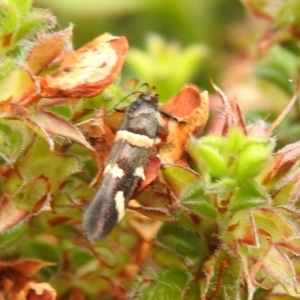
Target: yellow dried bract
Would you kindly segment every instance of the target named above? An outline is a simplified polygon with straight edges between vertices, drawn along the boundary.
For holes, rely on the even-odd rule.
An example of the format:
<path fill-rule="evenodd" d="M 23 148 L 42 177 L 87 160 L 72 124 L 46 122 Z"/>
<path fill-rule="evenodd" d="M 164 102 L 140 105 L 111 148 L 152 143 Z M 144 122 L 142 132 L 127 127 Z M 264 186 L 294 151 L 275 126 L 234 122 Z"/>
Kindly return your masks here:
<path fill-rule="evenodd" d="M 109 34 L 104 34 L 77 50 L 70 53 L 64 58 L 57 71 L 44 77 L 40 78 L 41 92 L 42 96 L 47 97 L 92 97 L 102 92 L 108 85 L 112 83 L 119 73 L 123 64 L 127 50 L 128 44 L 125 37 L 116 37 Z"/>

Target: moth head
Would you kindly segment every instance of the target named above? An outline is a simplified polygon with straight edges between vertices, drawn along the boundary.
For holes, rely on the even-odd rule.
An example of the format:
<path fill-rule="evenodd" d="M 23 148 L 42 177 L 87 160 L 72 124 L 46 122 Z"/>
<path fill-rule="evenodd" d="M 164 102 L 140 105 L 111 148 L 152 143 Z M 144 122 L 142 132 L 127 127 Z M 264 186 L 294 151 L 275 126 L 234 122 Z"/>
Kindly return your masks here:
<path fill-rule="evenodd" d="M 144 92 L 139 95 L 139 98 L 145 100 L 152 102 L 156 104 L 158 103 L 158 95 L 159 94 L 155 93 L 148 91 L 149 92 Z"/>

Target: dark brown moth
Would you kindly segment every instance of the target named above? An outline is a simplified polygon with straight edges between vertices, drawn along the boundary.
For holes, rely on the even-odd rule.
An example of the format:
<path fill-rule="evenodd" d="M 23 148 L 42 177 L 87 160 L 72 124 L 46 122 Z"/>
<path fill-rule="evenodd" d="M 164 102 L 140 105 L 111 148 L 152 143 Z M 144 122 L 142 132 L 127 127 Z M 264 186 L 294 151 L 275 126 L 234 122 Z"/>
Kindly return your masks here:
<path fill-rule="evenodd" d="M 158 100 L 158 95 L 151 92 L 144 92 L 139 95 L 138 99 L 129 105 L 126 110 L 120 127 L 116 133 L 114 144 L 107 161 L 103 174 L 103 178 L 95 194 L 86 207 L 83 216 L 83 225 L 87 238 L 92 243 L 100 241 L 106 237 L 117 223 L 123 218 L 127 205 L 140 181 L 145 179 L 145 168 L 150 156 L 151 151 L 156 142 L 159 128 L 159 113 L 157 104 Z"/>

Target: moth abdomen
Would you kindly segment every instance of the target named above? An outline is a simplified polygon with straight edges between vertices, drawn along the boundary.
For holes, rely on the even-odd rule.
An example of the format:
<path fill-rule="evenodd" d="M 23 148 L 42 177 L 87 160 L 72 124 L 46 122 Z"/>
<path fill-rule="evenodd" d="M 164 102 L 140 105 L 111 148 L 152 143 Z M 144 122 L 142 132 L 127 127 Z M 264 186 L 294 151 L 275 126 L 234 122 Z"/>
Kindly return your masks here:
<path fill-rule="evenodd" d="M 119 217 L 119 213 L 115 206 L 115 200 L 112 199 L 113 195 L 108 188 L 104 193 L 100 188 L 89 204 L 86 208 L 83 215 L 83 226 L 88 239 L 91 242 L 96 242 L 101 240 L 106 237 L 118 221 Z"/>
<path fill-rule="evenodd" d="M 103 179 L 96 193 L 87 206 L 84 212 L 83 219 L 83 225 L 89 241 L 94 242 L 99 241 L 106 237 L 113 228 L 124 216 L 126 207 L 133 194 L 134 191 L 140 180 L 144 179 L 144 164 L 146 164 L 148 159 L 148 151 L 144 149 L 143 154 L 138 147 L 131 146 L 126 143 L 123 148 L 122 155 L 119 156 L 117 162 L 109 162 L 106 166 Z M 126 165 L 129 157 L 134 158 L 136 156 L 135 164 Z"/>

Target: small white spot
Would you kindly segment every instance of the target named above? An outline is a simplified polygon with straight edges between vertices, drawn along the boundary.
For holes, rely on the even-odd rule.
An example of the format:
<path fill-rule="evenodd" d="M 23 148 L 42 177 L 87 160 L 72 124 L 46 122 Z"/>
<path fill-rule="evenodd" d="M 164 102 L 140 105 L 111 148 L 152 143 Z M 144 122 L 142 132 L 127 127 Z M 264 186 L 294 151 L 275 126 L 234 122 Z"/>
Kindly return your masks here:
<path fill-rule="evenodd" d="M 110 172 L 110 171 L 112 167 L 112 165 L 111 164 L 107 164 L 105 167 L 104 172 L 103 170 L 103 175 L 104 175 Z"/>
<path fill-rule="evenodd" d="M 115 202 L 115 207 L 118 212 L 118 222 L 124 217 L 125 213 L 125 200 L 123 191 L 118 191 L 115 196 L 114 198 Z"/>
<path fill-rule="evenodd" d="M 163 127 L 165 125 L 165 121 L 164 120 L 159 112 L 156 112 L 155 116 L 157 120 L 159 125 L 161 126 L 159 127 Z"/>
<path fill-rule="evenodd" d="M 138 177 L 142 178 L 142 180 L 145 180 L 145 176 L 144 169 L 141 165 L 140 167 L 137 167 L 134 172 L 134 175 Z"/>
<path fill-rule="evenodd" d="M 156 144 L 160 144 L 161 142 L 161 138 L 157 137 L 154 139 L 154 143 Z"/>
<path fill-rule="evenodd" d="M 139 147 L 148 148 L 146 149 L 153 147 L 153 146 L 155 143 L 154 139 L 149 138 L 148 136 L 134 133 L 130 132 L 126 130 L 118 130 L 115 137 L 115 141 L 121 140 L 125 140 L 126 141 L 131 145 Z"/>
<path fill-rule="evenodd" d="M 117 165 L 119 164 L 114 164 L 111 168 L 109 172 L 113 178 L 122 178 L 124 176 L 124 172 L 123 169 L 122 169 Z"/>

